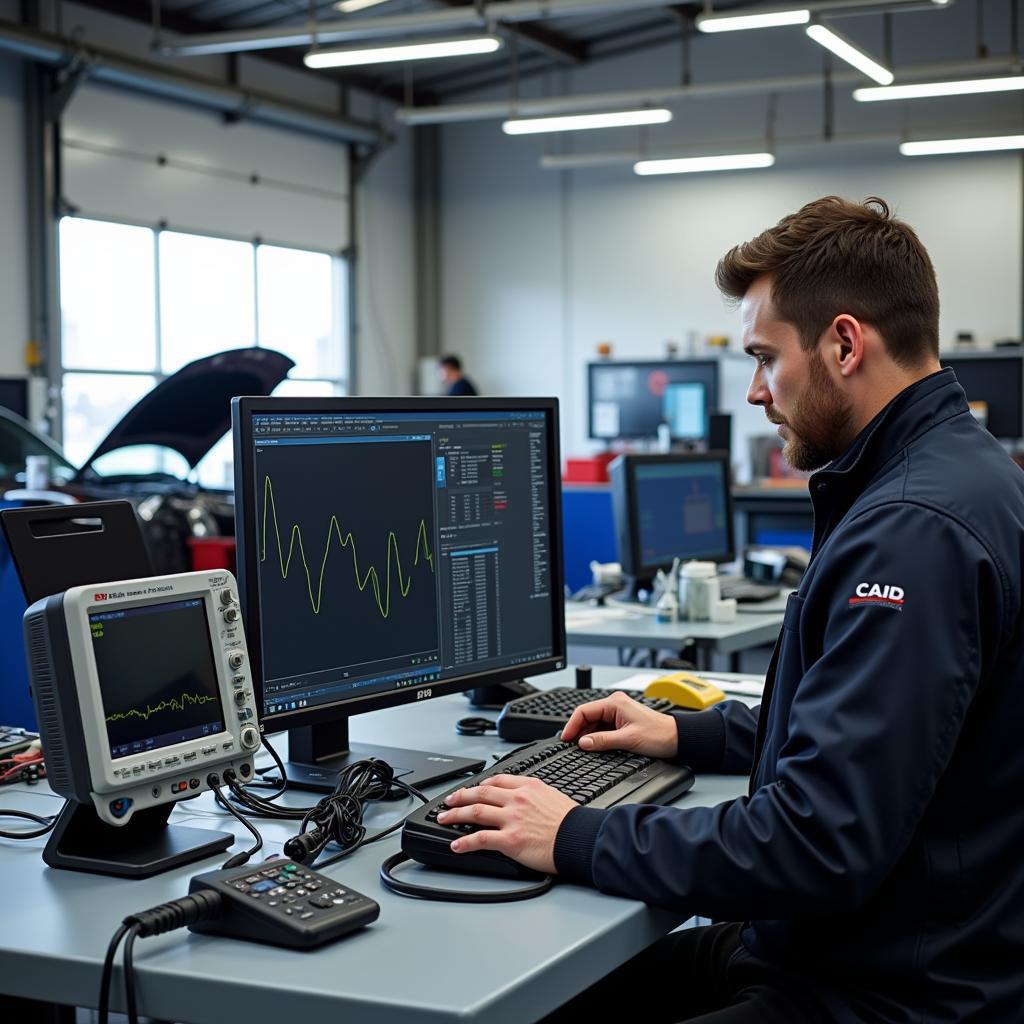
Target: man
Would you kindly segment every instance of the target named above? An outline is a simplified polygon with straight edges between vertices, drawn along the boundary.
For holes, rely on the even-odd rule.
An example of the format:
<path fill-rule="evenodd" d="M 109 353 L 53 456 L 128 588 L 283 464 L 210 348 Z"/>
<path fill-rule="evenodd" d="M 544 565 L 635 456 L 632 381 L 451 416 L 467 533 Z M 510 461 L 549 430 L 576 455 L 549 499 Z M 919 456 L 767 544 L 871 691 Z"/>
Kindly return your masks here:
<path fill-rule="evenodd" d="M 439 373 L 447 396 L 475 396 L 479 393 L 471 380 L 463 374 L 461 362 L 458 356 L 450 354 L 441 357 L 438 362 Z"/>
<path fill-rule="evenodd" d="M 914 232 L 875 198 L 860 205 L 829 196 L 811 203 L 721 259 L 716 278 L 724 294 L 740 300 L 745 350 L 757 361 L 747 398 L 777 426 L 793 466 L 820 470 L 809 480 L 815 527 L 811 562 L 797 593 L 790 597 L 758 714 L 731 700 L 704 712 L 662 717 L 615 695 L 576 710 L 563 735 L 590 749 L 622 748 L 683 760 L 699 771 L 750 773 L 749 795 L 711 808 L 618 807 L 605 811 L 578 806 L 536 780 L 504 777 L 453 796 L 447 819 L 492 826 L 454 841 L 459 852 L 488 847 L 566 879 L 726 922 L 670 935 L 571 1005 L 577 1020 L 614 992 L 631 994 L 650 1021 L 1024 1021 L 1024 632 L 1020 616 L 1024 546 L 1024 475 L 973 418 L 955 376 L 938 364 L 938 296 L 932 264 Z"/>

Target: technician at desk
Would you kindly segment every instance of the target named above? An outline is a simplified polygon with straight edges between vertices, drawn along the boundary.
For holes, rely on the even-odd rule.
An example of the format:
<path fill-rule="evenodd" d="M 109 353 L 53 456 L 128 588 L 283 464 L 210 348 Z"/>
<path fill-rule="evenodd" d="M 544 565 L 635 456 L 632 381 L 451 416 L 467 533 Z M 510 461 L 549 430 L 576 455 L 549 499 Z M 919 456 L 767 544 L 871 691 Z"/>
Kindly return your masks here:
<path fill-rule="evenodd" d="M 832 197 L 815 201 L 722 259 L 717 278 L 724 293 L 741 299 L 745 348 L 758 362 L 747 398 L 780 425 L 791 465 L 820 471 L 810 480 L 815 519 L 814 555 L 798 593 L 791 596 L 758 717 L 733 701 L 671 722 L 616 696 L 578 710 L 563 734 L 589 747 L 620 747 L 682 758 L 699 770 L 751 772 L 750 794 L 711 808 L 622 807 L 604 811 L 580 807 L 534 780 L 510 779 L 451 797 L 452 817 L 498 827 L 457 839 L 456 849 L 495 848 L 571 880 L 729 922 L 671 935 L 571 1004 L 572 1019 L 599 1019 L 612 989 L 638 998 L 646 1021 L 809 1021 L 1018 1021 L 1024 1019 L 1024 809 L 1024 632 L 1021 621 L 1024 550 L 1024 476 L 973 417 L 952 371 L 938 369 L 938 293 L 930 260 L 914 233 L 877 200 L 863 206 Z"/>

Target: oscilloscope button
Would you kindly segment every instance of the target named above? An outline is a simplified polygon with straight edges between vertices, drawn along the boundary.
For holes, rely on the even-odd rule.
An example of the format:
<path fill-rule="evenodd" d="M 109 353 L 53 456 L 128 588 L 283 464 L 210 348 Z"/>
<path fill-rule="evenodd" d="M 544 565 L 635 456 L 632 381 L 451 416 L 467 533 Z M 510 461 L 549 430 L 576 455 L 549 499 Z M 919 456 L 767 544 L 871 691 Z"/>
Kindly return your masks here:
<path fill-rule="evenodd" d="M 228 662 L 231 669 L 236 670 L 241 667 L 245 660 L 245 656 L 240 652 L 233 652 L 229 657 Z"/>
<path fill-rule="evenodd" d="M 241 706 L 245 704 L 247 697 L 245 690 L 237 690 L 234 694 L 234 699 L 237 705 Z"/>
<path fill-rule="evenodd" d="M 255 750 L 259 745 L 260 741 L 258 731 L 252 726 L 246 726 L 241 730 L 240 737 L 240 743 L 244 750 Z"/>

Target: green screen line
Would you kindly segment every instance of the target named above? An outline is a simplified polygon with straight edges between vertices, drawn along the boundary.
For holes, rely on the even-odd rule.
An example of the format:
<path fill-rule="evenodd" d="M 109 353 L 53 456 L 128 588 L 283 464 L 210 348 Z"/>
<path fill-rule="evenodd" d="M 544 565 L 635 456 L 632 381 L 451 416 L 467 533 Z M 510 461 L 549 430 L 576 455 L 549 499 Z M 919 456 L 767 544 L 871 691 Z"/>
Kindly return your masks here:
<path fill-rule="evenodd" d="M 313 578 L 304 548 L 301 531 L 298 523 L 292 527 L 286 556 L 282 544 L 271 478 L 268 474 L 265 479 L 262 525 L 262 539 L 261 562 L 265 562 L 267 555 L 267 514 L 269 509 L 276 540 L 281 577 L 287 580 L 296 546 L 304 569 L 311 608 L 316 615 L 320 613 L 326 567 L 331 548 L 332 537 L 336 535 L 342 547 L 351 547 L 353 568 L 359 593 L 370 583 L 380 615 L 386 619 L 390 615 L 392 582 L 391 563 L 393 554 L 397 572 L 399 593 L 404 598 L 408 596 L 412 581 L 411 575 L 403 580 L 398 540 L 394 531 L 389 531 L 387 545 L 387 560 L 385 570 L 385 587 L 382 595 L 381 581 L 375 566 L 371 566 L 364 574 L 360 570 L 355 538 L 351 530 L 343 536 L 337 516 L 331 516 L 314 596 Z M 421 544 L 425 559 L 434 571 L 433 556 L 429 550 L 425 519 L 421 519 L 417 535 L 413 566 L 419 563 Z"/>
<path fill-rule="evenodd" d="M 184 711 L 187 705 L 200 705 L 217 701 L 218 697 L 200 694 L 182 693 L 180 699 L 172 699 L 160 702 L 155 708 L 147 704 L 146 710 L 131 709 L 125 712 L 116 712 L 106 717 L 106 722 L 114 722 L 121 721 L 131 718 L 139 718 L 147 721 L 151 715 L 167 710 Z"/>

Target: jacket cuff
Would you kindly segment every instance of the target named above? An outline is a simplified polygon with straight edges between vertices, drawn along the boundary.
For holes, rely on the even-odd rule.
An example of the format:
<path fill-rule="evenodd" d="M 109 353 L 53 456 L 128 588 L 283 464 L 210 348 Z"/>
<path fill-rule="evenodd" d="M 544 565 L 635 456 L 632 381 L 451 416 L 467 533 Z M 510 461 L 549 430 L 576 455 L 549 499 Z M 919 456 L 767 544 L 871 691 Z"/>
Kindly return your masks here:
<path fill-rule="evenodd" d="M 719 769 L 724 758 L 726 737 L 725 721 L 719 710 L 715 707 L 702 711 L 672 714 L 676 722 L 678 739 L 677 754 L 672 760 L 676 763 L 686 764 L 697 771 L 715 771 Z"/>
<path fill-rule="evenodd" d="M 607 811 L 579 806 L 569 812 L 563 820 L 556 835 L 553 857 L 557 873 L 563 880 L 593 885 L 593 850 Z"/>

